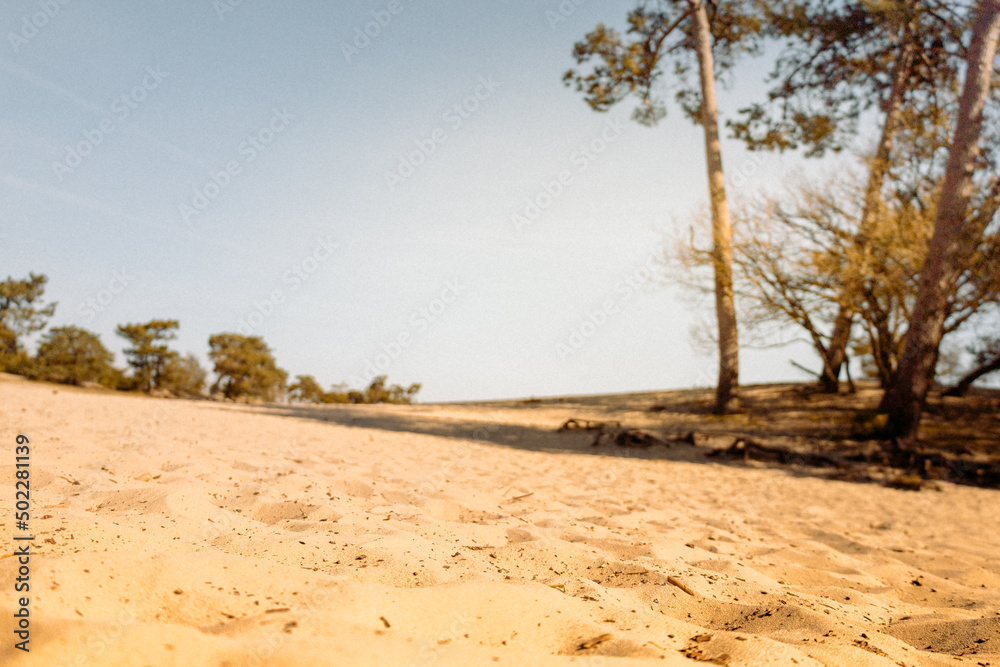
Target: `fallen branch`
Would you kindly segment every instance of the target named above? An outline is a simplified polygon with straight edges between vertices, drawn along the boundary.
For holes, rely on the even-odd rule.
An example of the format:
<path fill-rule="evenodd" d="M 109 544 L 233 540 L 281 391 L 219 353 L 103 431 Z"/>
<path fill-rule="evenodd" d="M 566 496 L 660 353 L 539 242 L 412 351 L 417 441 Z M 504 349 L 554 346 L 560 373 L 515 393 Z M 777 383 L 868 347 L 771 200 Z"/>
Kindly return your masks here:
<path fill-rule="evenodd" d="M 557 429 L 557 432 L 561 432 L 573 430 L 596 430 L 601 431 L 608 427 L 621 428 L 620 422 L 602 422 L 586 420 L 581 420 L 570 418 L 564 424 Z"/>
<path fill-rule="evenodd" d="M 736 458 L 744 460 L 753 460 L 786 464 L 797 463 L 818 467 L 843 467 L 844 463 L 842 459 L 821 454 L 803 453 L 780 447 L 771 447 L 743 438 L 738 438 L 730 447 L 711 451 L 706 456 L 713 457 Z"/>
<path fill-rule="evenodd" d="M 681 590 L 689 595 L 694 596 L 696 595 L 694 591 L 689 587 L 677 578 L 672 576 L 668 576 L 667 582 L 675 586 Z"/>
<path fill-rule="evenodd" d="M 558 428 L 557 432 L 581 430 L 596 432 L 592 446 L 611 444 L 622 447 L 648 447 L 656 445 L 670 446 L 671 443 L 681 443 L 694 445 L 694 433 L 690 432 L 670 438 L 659 437 L 643 430 L 622 427 L 620 422 L 605 422 L 573 419 L 569 419 Z"/>
<path fill-rule="evenodd" d="M 730 447 L 711 451 L 705 456 L 732 459 L 805 465 L 811 467 L 834 468 L 850 472 L 852 480 L 870 478 L 869 472 L 864 469 L 873 465 L 890 475 L 883 483 L 899 488 L 920 488 L 913 478 L 921 480 L 939 480 L 995 488 L 1000 486 L 1000 461 L 979 461 L 969 458 L 947 456 L 936 452 L 922 452 L 902 448 L 892 441 L 884 442 L 873 452 L 840 456 L 796 451 L 782 447 L 764 445 L 745 438 L 738 438 Z"/>
<path fill-rule="evenodd" d="M 822 374 L 812 370 L 800 364 L 794 360 L 790 359 L 789 361 L 791 365 L 800 370 L 816 378 L 820 378 Z"/>

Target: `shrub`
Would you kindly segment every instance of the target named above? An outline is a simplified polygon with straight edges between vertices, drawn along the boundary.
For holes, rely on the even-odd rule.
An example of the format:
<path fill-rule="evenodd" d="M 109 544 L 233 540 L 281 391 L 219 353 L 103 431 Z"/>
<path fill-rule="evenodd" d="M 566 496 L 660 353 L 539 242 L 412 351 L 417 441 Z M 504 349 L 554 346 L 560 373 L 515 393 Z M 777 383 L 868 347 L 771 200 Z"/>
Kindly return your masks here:
<path fill-rule="evenodd" d="M 55 382 L 78 385 L 88 382 L 100 383 L 110 387 L 116 387 L 121 373 L 112 367 L 113 354 L 105 348 L 96 334 L 75 326 L 53 328 L 43 338 L 40 344 L 30 373 L 33 378 Z"/>
<path fill-rule="evenodd" d="M 20 337 L 43 329 L 48 319 L 53 315 L 56 304 L 50 304 L 43 307 L 40 303 L 47 277 L 44 275 L 31 273 L 27 279 L 15 280 L 11 277 L 0 283 L 0 371 L 29 375 L 33 370 L 33 362 L 20 345 Z"/>
<path fill-rule="evenodd" d="M 231 333 L 223 333 L 209 337 L 210 350 L 209 355 L 214 364 L 214 370 L 218 377 L 212 388 L 213 392 L 220 391 L 228 398 L 246 397 L 272 401 L 283 394 L 286 386 L 287 374 L 283 369 L 278 368 L 271 351 L 261 338 Z"/>
<path fill-rule="evenodd" d="M 347 403 L 362 404 L 385 403 L 412 403 L 414 397 L 421 387 L 418 382 L 405 389 L 399 385 L 386 386 L 387 376 L 379 376 L 373 379 L 368 388 L 361 390 L 349 390 L 345 384 L 336 385 L 326 393 L 312 375 L 298 375 L 295 382 L 289 388 L 290 401 L 304 403 Z"/>
<path fill-rule="evenodd" d="M 142 324 L 118 325 L 117 333 L 132 345 L 124 351 L 132 370 L 133 387 L 147 392 L 155 389 L 162 389 L 165 371 L 168 362 L 177 356 L 176 352 L 169 349 L 164 342 L 174 338 L 179 324 L 177 320 L 155 320 Z"/>
<path fill-rule="evenodd" d="M 325 402 L 325 393 L 322 388 L 312 375 L 297 375 L 296 380 L 293 384 L 289 386 L 289 398 L 292 402 L 307 403 L 321 403 Z"/>
<path fill-rule="evenodd" d="M 387 376 L 383 375 L 375 377 L 364 391 L 352 391 L 347 395 L 352 402 L 373 404 L 382 403 L 408 404 L 413 402 L 415 396 L 421 388 L 421 383 L 413 383 L 407 388 L 397 385 L 386 386 Z"/>
<path fill-rule="evenodd" d="M 162 388 L 178 396 L 187 397 L 199 397 L 203 395 L 203 391 L 206 383 L 207 373 L 201 366 L 195 354 L 190 353 L 183 357 L 177 356 L 169 357 L 165 364 L 162 378 L 160 383 Z"/>

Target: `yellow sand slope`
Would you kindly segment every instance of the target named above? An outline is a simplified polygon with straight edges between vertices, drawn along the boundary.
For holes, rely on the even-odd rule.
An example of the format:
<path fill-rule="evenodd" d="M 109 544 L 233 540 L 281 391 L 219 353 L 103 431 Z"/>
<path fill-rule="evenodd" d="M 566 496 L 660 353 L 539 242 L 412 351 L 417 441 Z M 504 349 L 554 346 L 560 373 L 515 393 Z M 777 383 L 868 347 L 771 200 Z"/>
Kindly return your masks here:
<path fill-rule="evenodd" d="M 586 437 L 551 433 L 564 415 L 555 411 L 451 406 L 338 406 L 292 409 L 153 399 L 36 384 L 4 376 L 0 378 L 0 536 L 13 545 L 14 437 L 25 432 L 32 445 L 32 616 L 30 654 L 13 650 L 15 558 L 0 559 L 0 614 L 4 618 L 0 662 L 13 665 L 696 665 L 1000 665 L 1000 492 L 946 484 L 920 493 L 793 474 L 789 471 L 645 456 L 632 458 L 590 448 Z"/>

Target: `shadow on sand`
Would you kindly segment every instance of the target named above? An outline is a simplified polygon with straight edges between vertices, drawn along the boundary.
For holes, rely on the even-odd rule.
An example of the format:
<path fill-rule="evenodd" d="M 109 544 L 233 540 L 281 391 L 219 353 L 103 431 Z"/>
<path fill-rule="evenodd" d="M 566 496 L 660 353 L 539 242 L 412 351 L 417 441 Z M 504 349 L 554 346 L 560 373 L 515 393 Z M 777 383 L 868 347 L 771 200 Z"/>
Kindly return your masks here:
<path fill-rule="evenodd" d="M 606 396 L 556 398 L 448 404 L 391 405 L 323 405 L 275 404 L 237 407 L 254 413 L 313 420 L 347 427 L 419 434 L 510 447 L 529 451 L 648 460 L 678 461 L 743 467 L 749 465 L 779 468 L 790 474 L 892 486 L 917 490 L 939 480 L 982 486 L 1000 487 L 1000 448 L 989 438 L 973 451 L 955 444 L 973 442 L 958 432 L 943 433 L 938 447 L 920 452 L 901 452 L 889 443 L 858 436 L 858 416 L 869 413 L 877 395 L 871 391 L 855 396 L 815 396 L 800 385 L 767 385 L 745 392 L 744 409 L 738 414 L 720 418 L 710 414 L 711 391 L 697 390 Z M 607 443 L 594 446 L 595 434 L 585 431 L 558 432 L 558 427 L 571 417 L 618 424 L 662 441 L 646 447 L 622 447 Z M 931 427 L 941 433 L 940 423 L 931 421 Z M 986 419 L 996 419 L 995 409 Z M 686 437 L 696 444 L 679 442 Z"/>

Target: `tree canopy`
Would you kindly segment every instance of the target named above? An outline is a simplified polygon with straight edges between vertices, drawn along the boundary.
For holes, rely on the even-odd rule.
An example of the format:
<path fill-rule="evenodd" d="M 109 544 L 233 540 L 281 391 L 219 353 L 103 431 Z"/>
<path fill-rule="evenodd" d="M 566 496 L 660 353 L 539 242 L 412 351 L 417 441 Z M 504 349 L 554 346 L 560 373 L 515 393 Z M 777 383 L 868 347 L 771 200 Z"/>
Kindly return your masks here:
<path fill-rule="evenodd" d="M 4 281 L 0 282 L 0 370 L 19 371 L 27 362 L 27 355 L 22 352 L 22 337 L 42 329 L 53 315 L 56 307 L 55 303 L 42 305 L 42 297 L 48 278 L 43 274 L 30 273 L 27 279 L 16 280 L 10 276 Z"/>
<path fill-rule="evenodd" d="M 202 395 L 206 384 L 207 374 L 194 354 L 190 353 L 183 356 L 174 354 L 168 357 L 165 363 L 162 376 L 160 380 L 160 386 L 165 390 L 182 397 L 197 397 Z"/>
<path fill-rule="evenodd" d="M 822 156 L 827 150 L 840 151 L 856 136 L 861 113 L 874 108 L 890 117 L 896 107 L 904 107 L 927 118 L 934 117 L 957 79 L 964 53 L 963 34 L 973 19 L 966 3 L 945 3 L 934 0 L 905 0 L 836 2 L 829 0 L 783 0 L 758 3 L 765 24 L 764 35 L 783 44 L 769 80 L 772 85 L 764 102 L 754 102 L 739 110 L 740 117 L 727 122 L 735 137 L 745 141 L 751 149 L 805 149 L 806 156 Z"/>
<path fill-rule="evenodd" d="M 667 114 L 663 93 L 666 86 L 664 76 L 668 68 L 675 77 L 677 102 L 685 114 L 695 123 L 702 123 L 702 87 L 692 75 L 697 69 L 697 27 L 692 18 L 701 4 L 683 0 L 661 0 L 651 3 L 642 3 L 628 13 L 626 35 L 601 23 L 574 46 L 573 55 L 578 64 L 595 62 L 588 74 L 571 69 L 562 77 L 565 84 L 584 94 L 584 99 L 595 111 L 606 111 L 631 95 L 639 101 L 632 118 L 643 124 L 653 125 Z M 723 1 L 704 4 L 712 39 L 713 77 L 722 76 L 733 67 L 739 55 L 758 51 L 763 27 L 762 15 L 753 2 Z"/>
<path fill-rule="evenodd" d="M 565 72 L 564 84 L 576 87 L 593 110 L 604 111 L 632 94 L 641 100 L 632 117 L 644 125 L 654 125 L 666 115 L 666 107 L 660 96 L 659 85 L 665 64 L 671 61 L 678 85 L 677 102 L 688 117 L 703 127 L 710 203 L 712 214 L 712 246 L 719 358 L 715 412 L 721 414 L 733 410 L 738 403 L 739 359 L 738 331 L 732 279 L 731 229 L 722 160 L 715 87 L 717 76 L 731 68 L 739 53 L 756 51 L 763 26 L 756 3 L 725 1 L 706 2 L 701 0 L 657 0 L 653 2 L 641 2 L 628 15 L 627 38 L 602 23 L 575 45 L 573 54 L 578 64 L 594 62 L 591 73 Z M 698 74 L 698 85 L 692 85 L 688 77 L 694 69 Z"/>
<path fill-rule="evenodd" d="M 421 388 L 421 383 L 414 383 L 405 388 L 399 384 L 387 385 L 387 376 L 383 375 L 374 377 L 367 388 L 350 390 L 344 385 L 337 385 L 330 391 L 324 391 L 312 375 L 298 375 L 295 382 L 289 386 L 289 399 L 294 402 L 309 403 L 346 403 L 367 404 L 384 403 L 407 404 L 412 403 Z"/>
<path fill-rule="evenodd" d="M 243 335 L 234 333 L 222 333 L 211 336 L 209 340 L 209 356 L 214 364 L 214 370 L 218 377 L 212 388 L 213 391 L 220 391 L 228 398 L 232 399 L 241 397 L 256 398 L 267 401 L 276 400 L 284 394 L 286 388 L 287 372 L 277 366 L 271 350 L 260 337 Z"/>
<path fill-rule="evenodd" d="M 73 326 L 52 328 L 44 336 L 37 350 L 33 373 L 36 378 L 49 381 L 77 385 L 87 382 L 100 383 L 110 387 L 117 387 L 119 372 L 112 366 L 113 356 L 102 344 L 98 335 L 84 329 Z"/>
<path fill-rule="evenodd" d="M 293 402 L 306 403 L 322 403 L 326 402 L 326 393 L 321 386 L 312 375 L 297 375 L 294 382 L 289 387 L 289 400 Z"/>
<path fill-rule="evenodd" d="M 176 352 L 169 349 L 165 342 L 175 338 L 180 323 L 176 320 L 154 320 L 141 324 L 118 325 L 117 330 L 118 335 L 126 339 L 130 345 L 124 352 L 133 371 L 133 379 L 136 387 L 145 391 L 162 388 L 165 369 L 168 361 L 177 356 Z"/>

